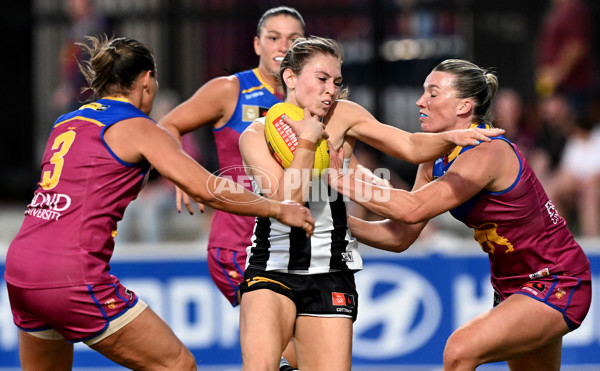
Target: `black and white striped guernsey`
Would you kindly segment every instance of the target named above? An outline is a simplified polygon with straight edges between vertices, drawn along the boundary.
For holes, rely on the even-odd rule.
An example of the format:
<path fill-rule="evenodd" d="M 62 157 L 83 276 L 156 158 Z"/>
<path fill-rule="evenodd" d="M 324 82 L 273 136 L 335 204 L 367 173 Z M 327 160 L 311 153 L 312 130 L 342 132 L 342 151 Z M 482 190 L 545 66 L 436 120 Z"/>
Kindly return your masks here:
<path fill-rule="evenodd" d="M 293 228 L 283 224 L 272 218 L 257 218 L 251 245 L 247 249 L 247 261 L 246 268 L 251 267 L 256 269 L 298 274 L 314 274 L 338 271 L 356 271 L 362 269 L 362 259 L 359 253 L 357 241 L 351 236 L 347 223 L 346 203 L 343 196 L 330 188 L 325 179 L 313 179 L 311 183 L 309 201 L 306 205 L 310 210 L 315 220 L 315 230 L 311 237 L 307 238 L 305 232 L 302 228 Z M 259 193 L 257 186 L 253 184 L 255 192 Z"/>

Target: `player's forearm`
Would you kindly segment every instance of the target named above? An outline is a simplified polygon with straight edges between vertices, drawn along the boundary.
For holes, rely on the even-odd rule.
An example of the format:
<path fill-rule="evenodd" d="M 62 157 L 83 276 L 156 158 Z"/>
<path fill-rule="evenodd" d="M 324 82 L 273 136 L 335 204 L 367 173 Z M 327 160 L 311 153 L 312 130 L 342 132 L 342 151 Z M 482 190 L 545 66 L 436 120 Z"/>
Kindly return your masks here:
<path fill-rule="evenodd" d="M 406 156 L 405 160 L 417 164 L 432 161 L 451 151 L 451 150 L 457 146 L 449 138 L 445 131 L 444 133 L 412 133 L 408 142 L 409 146 L 409 150 L 405 152 Z"/>
<path fill-rule="evenodd" d="M 276 217 L 279 211 L 279 203 L 257 195 L 249 191 L 239 184 L 229 179 L 219 177 L 212 175 L 207 182 L 207 192 L 192 196 L 196 202 L 200 202 L 215 209 L 240 215 L 263 217 Z"/>
<path fill-rule="evenodd" d="M 419 216 L 416 210 L 418 206 L 411 197 L 410 192 L 371 184 L 357 179 L 351 175 L 341 176 L 331 183 L 339 193 L 349 198 L 353 201 L 379 215 L 392 220 L 410 224 L 423 221 L 414 218 Z"/>
<path fill-rule="evenodd" d="M 400 252 L 404 251 L 414 242 L 414 238 L 409 240 L 403 236 L 401 232 L 394 226 L 392 221 L 388 219 L 381 221 L 367 221 L 351 216 L 348 219 L 350 229 L 353 237 L 363 244 L 379 249 L 392 252 Z"/>
<path fill-rule="evenodd" d="M 279 181 L 275 199 L 279 201 L 286 200 L 292 200 L 301 203 L 305 203 L 308 199 L 314 163 L 315 150 L 303 148 L 297 148 L 290 166 L 286 169 Z"/>

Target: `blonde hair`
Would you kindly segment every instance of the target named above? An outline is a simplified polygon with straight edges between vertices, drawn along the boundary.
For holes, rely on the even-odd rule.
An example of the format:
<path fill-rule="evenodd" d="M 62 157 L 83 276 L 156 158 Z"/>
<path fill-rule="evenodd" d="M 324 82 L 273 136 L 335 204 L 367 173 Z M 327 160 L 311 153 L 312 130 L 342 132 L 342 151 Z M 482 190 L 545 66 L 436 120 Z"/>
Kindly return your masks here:
<path fill-rule="evenodd" d="M 493 113 L 493 101 L 500 85 L 497 76 L 491 72 L 476 65 L 468 61 L 459 59 L 449 59 L 443 61 L 434 68 L 433 71 L 445 72 L 454 75 L 453 87 L 458 93 L 458 98 L 471 98 L 474 102 L 474 117 L 477 123 L 486 123 L 491 125 L 494 118 Z"/>

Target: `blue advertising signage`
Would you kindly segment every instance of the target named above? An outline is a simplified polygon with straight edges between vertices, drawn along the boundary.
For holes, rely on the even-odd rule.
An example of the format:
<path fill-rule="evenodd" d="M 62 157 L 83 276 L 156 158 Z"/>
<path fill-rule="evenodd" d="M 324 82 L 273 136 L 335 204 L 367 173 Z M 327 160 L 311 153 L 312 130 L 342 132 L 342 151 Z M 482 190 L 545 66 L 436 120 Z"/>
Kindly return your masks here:
<path fill-rule="evenodd" d="M 493 295 L 489 283 L 489 264 L 486 255 L 397 254 L 380 253 L 363 257 L 365 269 L 356 275 L 359 298 L 359 314 L 354 326 L 353 363 L 356 369 L 368 370 L 419 367 L 439 367 L 442 362 L 442 354 L 446 340 L 453 330 L 478 314 L 491 308 Z M 203 257 L 166 259 L 159 257 L 153 258 L 117 258 L 111 265 L 113 274 L 117 275 L 125 285 L 145 300 L 170 326 L 195 355 L 200 370 L 240 369 L 241 357 L 239 347 L 238 308 L 233 309 L 216 288 L 209 276 L 206 261 Z M 583 365 L 600 368 L 600 294 L 600 255 L 589 255 L 592 265 L 594 297 L 591 310 L 580 329 L 564 337 L 562 359 L 565 366 Z M 0 287 L 0 369 L 19 368 L 17 331 L 13 323 L 4 281 Z M 79 343 L 75 348 L 74 364 L 76 369 L 123 369 Z M 4 272 L 4 266 L 0 262 L 0 270 Z"/>

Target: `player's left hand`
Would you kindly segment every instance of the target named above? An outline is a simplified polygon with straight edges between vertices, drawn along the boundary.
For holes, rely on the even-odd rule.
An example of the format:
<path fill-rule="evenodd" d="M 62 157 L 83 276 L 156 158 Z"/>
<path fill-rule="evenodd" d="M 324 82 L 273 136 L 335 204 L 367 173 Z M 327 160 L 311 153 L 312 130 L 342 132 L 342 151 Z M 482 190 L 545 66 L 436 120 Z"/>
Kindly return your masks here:
<path fill-rule="evenodd" d="M 182 211 L 182 201 L 185 206 L 187 210 L 190 215 L 194 215 L 194 209 L 193 211 L 192 201 L 190 197 L 178 187 L 176 187 L 176 206 L 179 213 L 183 212 Z M 201 203 L 197 203 L 199 208 L 200 213 L 204 213 L 205 206 Z"/>
<path fill-rule="evenodd" d="M 325 125 L 315 115 L 311 115 L 310 111 L 306 108 L 304 108 L 304 117 L 300 120 L 296 121 L 292 119 L 287 115 L 282 116 L 283 121 L 292 128 L 298 139 L 302 138 L 310 141 L 316 143 L 319 139 L 323 138 L 327 139 L 329 136 L 325 129 Z"/>
<path fill-rule="evenodd" d="M 462 147 L 474 145 L 479 145 L 480 143 L 490 141 L 490 137 L 494 137 L 502 134 L 506 131 L 503 129 L 495 128 L 491 129 L 471 128 L 472 129 L 453 130 L 445 132 L 446 136 L 446 139 L 455 144 Z"/>

